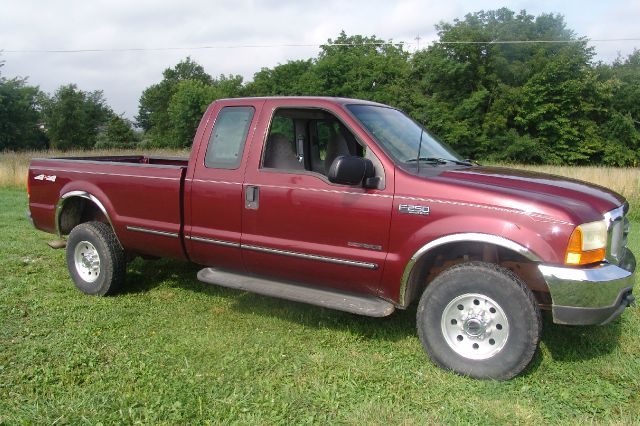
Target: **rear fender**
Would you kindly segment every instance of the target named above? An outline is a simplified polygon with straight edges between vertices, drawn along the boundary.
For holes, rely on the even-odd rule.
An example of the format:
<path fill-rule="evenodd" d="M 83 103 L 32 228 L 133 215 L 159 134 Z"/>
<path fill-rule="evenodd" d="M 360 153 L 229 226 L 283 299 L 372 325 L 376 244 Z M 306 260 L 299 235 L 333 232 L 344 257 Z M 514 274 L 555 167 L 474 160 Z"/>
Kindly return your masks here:
<path fill-rule="evenodd" d="M 112 219 L 115 216 L 112 205 L 108 202 L 108 197 L 96 186 L 87 182 L 82 182 L 74 181 L 65 186 L 61 189 L 61 193 L 55 209 L 55 220 L 56 232 L 60 237 L 62 234 L 61 218 L 65 208 L 69 201 L 79 198 L 87 200 L 93 204 L 104 216 L 109 224 L 117 235 L 117 230 Z"/>

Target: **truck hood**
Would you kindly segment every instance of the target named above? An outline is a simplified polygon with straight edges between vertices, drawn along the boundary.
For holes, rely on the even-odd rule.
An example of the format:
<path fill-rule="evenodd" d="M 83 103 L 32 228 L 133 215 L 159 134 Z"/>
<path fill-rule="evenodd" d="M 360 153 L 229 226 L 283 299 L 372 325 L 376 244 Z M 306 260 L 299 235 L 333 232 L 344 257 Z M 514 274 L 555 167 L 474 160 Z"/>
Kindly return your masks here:
<path fill-rule="evenodd" d="M 474 166 L 476 167 L 450 169 L 440 174 L 436 179 L 441 182 L 474 187 L 480 197 L 485 190 L 489 198 L 484 198 L 485 202 L 511 208 L 545 214 L 554 217 L 564 216 L 571 219 L 575 223 L 582 223 L 601 219 L 603 214 L 624 204 L 626 200 L 620 195 L 603 187 L 572 179 L 543 173 L 499 167 Z"/>

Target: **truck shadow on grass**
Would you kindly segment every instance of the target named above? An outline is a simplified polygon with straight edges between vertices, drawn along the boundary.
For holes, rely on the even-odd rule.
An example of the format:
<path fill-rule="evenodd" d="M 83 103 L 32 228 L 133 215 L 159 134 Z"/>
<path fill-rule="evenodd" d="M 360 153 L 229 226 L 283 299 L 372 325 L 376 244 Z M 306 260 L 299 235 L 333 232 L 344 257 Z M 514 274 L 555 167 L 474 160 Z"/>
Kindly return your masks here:
<path fill-rule="evenodd" d="M 574 361 L 587 360 L 610 354 L 619 344 L 620 336 L 622 332 L 622 320 L 620 317 L 611 323 L 604 326 L 570 326 L 554 324 L 550 312 L 545 312 L 543 316 L 543 331 L 542 342 L 551 355 L 554 360 L 565 361 Z"/>
<path fill-rule="evenodd" d="M 191 291 L 224 298 L 231 301 L 230 307 L 242 313 L 270 318 L 276 317 L 282 320 L 312 328 L 327 328 L 354 333 L 364 338 L 372 340 L 398 341 L 413 337 L 417 338 L 415 321 L 417 308 L 415 302 L 408 310 L 397 310 L 390 316 L 383 318 L 371 318 L 300 303 L 230 289 L 200 282 L 196 278 L 196 274 L 202 267 L 191 263 L 170 260 L 145 261 L 138 259 L 129 265 L 126 286 L 119 294 L 144 293 L 168 282 L 173 286 Z M 553 360 L 566 361 L 580 361 L 600 357 L 610 353 L 618 346 L 622 329 L 621 318 L 605 326 L 572 327 L 554 324 L 549 312 L 543 312 L 543 330 L 541 344 L 550 354 Z M 537 369 L 542 361 L 544 350 L 538 352 L 530 366 L 525 370 L 524 375 L 528 375 Z"/>
<path fill-rule="evenodd" d="M 417 337 L 415 325 L 416 305 L 407 310 L 398 310 L 392 315 L 382 318 L 371 318 L 297 302 L 290 301 L 227 288 L 201 282 L 196 279 L 196 274 L 203 267 L 192 263 L 163 259 L 151 261 L 137 259 L 129 264 L 125 286 L 118 294 L 122 295 L 149 292 L 160 286 L 166 285 L 218 297 L 231 301 L 230 308 L 248 315 L 256 315 L 268 318 L 278 317 L 278 319 L 312 328 L 329 328 L 351 332 L 366 338 L 395 341 L 414 336 Z"/>

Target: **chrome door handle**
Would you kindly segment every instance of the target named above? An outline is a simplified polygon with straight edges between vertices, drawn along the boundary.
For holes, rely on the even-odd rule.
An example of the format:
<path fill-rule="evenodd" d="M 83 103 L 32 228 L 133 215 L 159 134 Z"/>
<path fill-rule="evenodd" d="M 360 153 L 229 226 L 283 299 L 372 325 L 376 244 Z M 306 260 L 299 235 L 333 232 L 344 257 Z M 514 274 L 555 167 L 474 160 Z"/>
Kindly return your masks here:
<path fill-rule="evenodd" d="M 258 209 L 259 205 L 259 187 L 255 186 L 245 186 L 245 209 Z"/>

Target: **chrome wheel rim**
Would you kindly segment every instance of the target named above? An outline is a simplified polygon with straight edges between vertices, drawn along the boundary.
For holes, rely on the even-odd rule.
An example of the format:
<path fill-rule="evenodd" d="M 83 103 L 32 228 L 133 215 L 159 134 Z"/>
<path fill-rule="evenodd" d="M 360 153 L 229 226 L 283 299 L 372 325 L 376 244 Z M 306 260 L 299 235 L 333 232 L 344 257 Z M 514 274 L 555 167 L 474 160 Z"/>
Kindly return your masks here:
<path fill-rule="evenodd" d="M 476 360 L 487 359 L 493 357 L 503 349 L 508 339 L 509 333 L 509 323 L 503 309 L 492 299 L 484 295 L 475 293 L 466 293 L 451 300 L 444 310 L 441 319 L 441 329 L 444 337 L 450 348 L 463 357 Z"/>
<path fill-rule="evenodd" d="M 74 252 L 74 261 L 76 270 L 79 276 L 85 281 L 91 283 L 97 280 L 100 274 L 100 257 L 94 245 L 87 241 L 81 241 L 76 246 Z"/>

